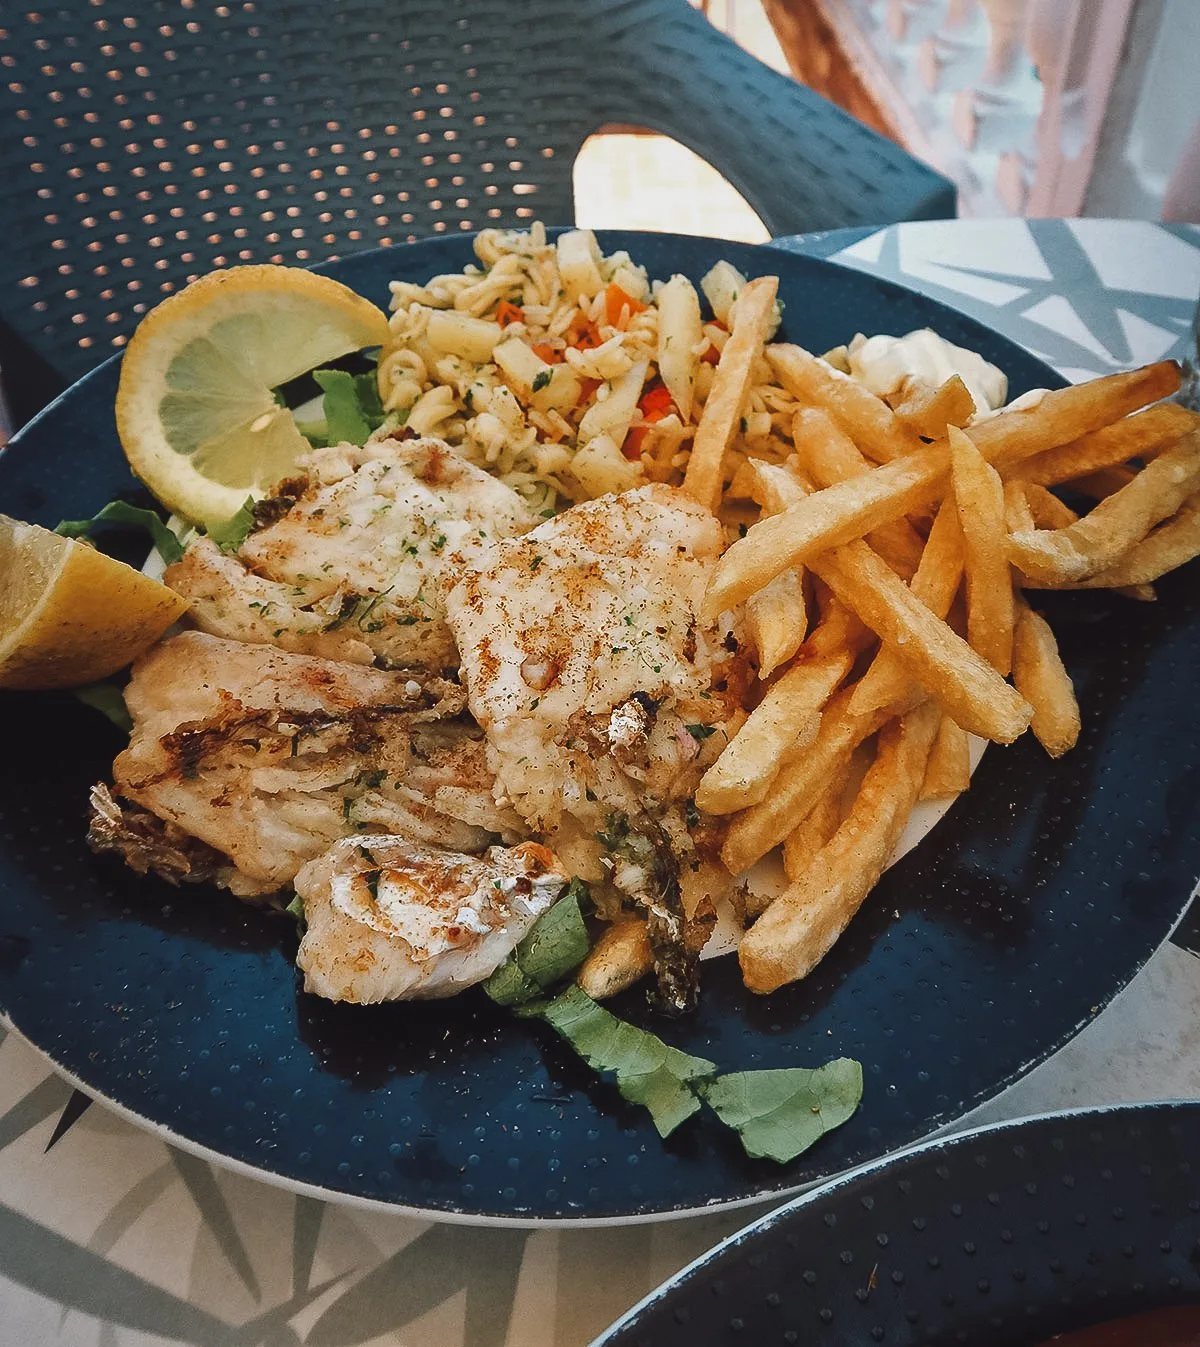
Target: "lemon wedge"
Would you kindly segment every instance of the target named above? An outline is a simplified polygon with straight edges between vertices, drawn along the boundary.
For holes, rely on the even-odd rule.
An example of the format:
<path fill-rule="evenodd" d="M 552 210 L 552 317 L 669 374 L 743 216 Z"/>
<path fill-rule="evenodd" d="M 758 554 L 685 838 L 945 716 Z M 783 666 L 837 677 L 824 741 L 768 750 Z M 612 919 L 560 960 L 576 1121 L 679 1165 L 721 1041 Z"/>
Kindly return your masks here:
<path fill-rule="evenodd" d="M 149 647 L 188 608 L 185 600 L 164 585 L 83 543 L 59 536 L 44 528 L 0 515 L 0 688 L 43 689 L 79 686 L 116 672 Z"/>
<path fill-rule="evenodd" d="M 123 356 L 116 407 L 118 433 L 133 471 L 165 506 L 191 521 L 208 524 L 228 520 L 250 496 L 259 496 L 288 475 L 298 456 L 309 449 L 290 412 L 275 401 L 274 389 L 347 353 L 384 343 L 388 331 L 386 315 L 378 308 L 340 283 L 298 268 L 272 265 L 248 265 L 210 273 L 164 301 L 143 319 Z"/>

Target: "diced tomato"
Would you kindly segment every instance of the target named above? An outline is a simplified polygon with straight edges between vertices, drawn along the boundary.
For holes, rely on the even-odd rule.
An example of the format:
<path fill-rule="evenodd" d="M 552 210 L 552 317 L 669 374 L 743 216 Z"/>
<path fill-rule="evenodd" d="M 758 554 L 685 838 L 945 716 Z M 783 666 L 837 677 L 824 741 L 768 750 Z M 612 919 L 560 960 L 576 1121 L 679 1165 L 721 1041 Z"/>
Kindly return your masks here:
<path fill-rule="evenodd" d="M 625 457 L 633 461 L 639 461 L 648 430 L 648 426 L 635 426 L 629 430 L 622 446 L 622 452 Z"/>
<path fill-rule="evenodd" d="M 530 349 L 544 362 L 548 364 L 562 363 L 564 358 L 562 352 L 548 343 L 532 344 Z"/>
<path fill-rule="evenodd" d="M 606 289 L 605 298 L 605 316 L 607 324 L 614 327 L 619 324 L 623 309 L 627 305 L 631 317 L 645 310 L 646 305 L 636 300 L 615 283 L 610 283 Z"/>
<path fill-rule="evenodd" d="M 581 378 L 580 383 L 580 394 L 575 406 L 581 406 L 590 401 L 603 381 L 598 379 L 585 378 Z"/>
<path fill-rule="evenodd" d="M 521 307 L 508 301 L 501 301 L 497 309 L 496 320 L 503 329 L 512 323 L 524 321 L 524 313 Z"/>
<path fill-rule="evenodd" d="M 652 423 L 676 412 L 676 408 L 670 393 L 662 382 L 656 380 L 646 389 L 638 403 L 644 422 Z"/>
<path fill-rule="evenodd" d="M 710 343 L 700 356 L 701 361 L 709 364 L 715 366 L 719 363 L 721 353 L 716 346 Z"/>

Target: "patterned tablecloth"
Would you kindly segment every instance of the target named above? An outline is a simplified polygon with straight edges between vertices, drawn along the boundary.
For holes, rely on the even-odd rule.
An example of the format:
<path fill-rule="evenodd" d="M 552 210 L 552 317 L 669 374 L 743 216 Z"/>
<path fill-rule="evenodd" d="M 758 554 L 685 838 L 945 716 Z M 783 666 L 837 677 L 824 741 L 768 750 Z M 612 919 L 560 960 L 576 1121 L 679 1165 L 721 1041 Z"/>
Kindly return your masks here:
<path fill-rule="evenodd" d="M 70 1088 L 18 1035 L 0 1030 L 0 1347 L 148 1347 L 177 1342 L 202 1347 L 361 1347 L 381 1343 L 414 1347 L 581 1347 L 649 1289 L 759 1212 L 745 1210 L 684 1221 L 595 1230 L 468 1229 L 321 1203 L 221 1170 L 137 1129 Z M 1084 220 L 931 222 L 796 238 L 784 245 L 904 282 L 985 320 L 1075 379 L 1184 352 L 1191 316 L 1200 288 L 1200 231 L 1145 223 Z M 1200 964 L 1195 923 L 1187 920 L 1122 995 L 1065 1049 L 962 1125 L 1063 1107 L 1121 1101 L 1200 1096 Z"/>

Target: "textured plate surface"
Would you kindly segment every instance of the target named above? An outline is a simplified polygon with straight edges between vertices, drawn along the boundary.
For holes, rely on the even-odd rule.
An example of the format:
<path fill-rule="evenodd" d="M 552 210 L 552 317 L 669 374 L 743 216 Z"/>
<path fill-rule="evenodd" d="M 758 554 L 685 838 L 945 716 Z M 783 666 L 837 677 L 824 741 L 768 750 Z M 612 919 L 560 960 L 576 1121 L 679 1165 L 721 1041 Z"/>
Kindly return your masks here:
<path fill-rule="evenodd" d="M 813 1064 L 844 1054 L 864 1063 L 866 1095 L 857 1117 L 788 1167 L 748 1160 L 721 1126 L 693 1119 L 665 1145 L 642 1115 L 589 1073 L 545 1027 L 515 1021 L 474 992 L 445 1003 L 363 1009 L 329 1004 L 298 992 L 291 922 L 269 918 L 208 887 L 177 890 L 90 854 L 83 840 L 88 785 L 107 776 L 121 737 L 97 714 L 64 695 L 5 695 L 5 769 L 0 775 L 0 1009 L 31 1041 L 90 1090 L 197 1146 L 286 1183 L 468 1219 L 610 1219 L 679 1212 L 787 1191 L 916 1140 L 982 1102 L 1060 1046 L 1128 981 L 1173 926 L 1200 866 L 1191 677 L 1200 659 L 1200 592 L 1194 567 L 1163 582 L 1156 605 L 1083 592 L 1047 606 L 1080 693 L 1085 727 L 1080 748 L 1052 764 L 1032 739 L 987 753 L 971 788 L 927 839 L 890 871 L 836 950 L 807 981 L 762 1000 L 745 993 L 732 959 L 707 964 L 702 1009 L 689 1021 L 653 1023 L 635 990 L 613 1008 L 728 1069 Z M 854 334 L 931 326 L 1003 366 L 1015 393 L 1056 379 L 1045 366 L 973 321 L 900 287 L 811 258 L 697 239 L 606 234 L 605 247 L 625 246 L 659 278 L 681 270 L 697 278 L 721 255 L 750 273 L 780 274 L 787 335 L 819 351 Z M 0 510 L 43 523 L 84 516 L 132 484 L 112 428 L 116 364 L 92 373 L 20 434 L 0 460 Z M 469 239 L 452 239 L 354 257 L 327 270 L 382 304 L 388 278 L 421 280 L 469 261 Z"/>
<path fill-rule="evenodd" d="M 1200 1145 L 1200 1104 L 1166 1104 L 1087 1111 L 1007 1124 L 926 1146 L 819 1189 L 733 1237 L 652 1294 L 592 1347 L 697 1347 L 701 1344 L 806 1344 L 810 1347 L 941 1347 L 1031 1347 L 1058 1333 L 1163 1307 L 1200 1304 L 1200 1167 L 1193 1162 Z"/>

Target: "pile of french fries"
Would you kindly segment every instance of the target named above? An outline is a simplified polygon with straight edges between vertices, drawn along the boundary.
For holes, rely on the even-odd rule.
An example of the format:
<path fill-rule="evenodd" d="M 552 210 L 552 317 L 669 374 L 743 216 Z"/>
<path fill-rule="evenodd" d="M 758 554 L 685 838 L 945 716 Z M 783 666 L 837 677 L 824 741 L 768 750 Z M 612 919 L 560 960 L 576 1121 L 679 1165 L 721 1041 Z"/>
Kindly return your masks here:
<path fill-rule="evenodd" d="M 739 957 L 746 987 L 763 994 L 807 975 L 834 944 L 880 876 L 917 801 L 956 796 L 970 785 L 969 735 L 1008 745 L 1029 728 L 1052 757 L 1070 750 L 1080 733 L 1080 711 L 1052 632 L 1026 596 L 1032 590 L 1106 587 L 1142 600 L 1153 599 L 1152 581 L 1200 553 L 1200 417 L 1165 399 L 1179 388 L 1179 370 L 1169 361 L 1044 394 L 974 423 L 975 403 L 957 375 L 938 388 L 909 383 L 885 401 L 826 361 L 794 345 L 765 343 L 777 282 L 764 277 L 744 287 L 694 441 L 683 490 L 721 514 L 739 500 L 755 502 L 761 516 L 723 555 L 705 598 L 707 619 L 743 604 L 766 691 L 702 781 L 697 807 L 729 819 L 721 859 L 735 876 L 781 845 L 789 887 L 757 913 L 751 897 Z M 779 384 L 798 400 L 792 431 L 793 456 L 782 464 L 748 458 L 726 482 L 726 464 L 755 362 L 765 356 Z M 1054 490 L 1091 506 L 1079 515 Z"/>

